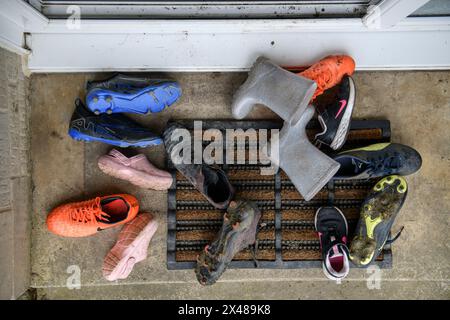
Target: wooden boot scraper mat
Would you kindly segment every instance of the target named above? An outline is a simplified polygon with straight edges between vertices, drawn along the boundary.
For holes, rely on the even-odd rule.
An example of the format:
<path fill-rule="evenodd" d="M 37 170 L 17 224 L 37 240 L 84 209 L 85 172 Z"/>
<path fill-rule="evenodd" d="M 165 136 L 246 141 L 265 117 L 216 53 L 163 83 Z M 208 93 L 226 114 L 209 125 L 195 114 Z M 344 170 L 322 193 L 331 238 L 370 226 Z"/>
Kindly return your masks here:
<path fill-rule="evenodd" d="M 369 191 L 379 179 L 361 180 L 331 180 L 311 201 L 305 201 L 284 172 L 280 169 L 275 175 L 261 175 L 260 170 L 263 165 L 258 164 L 225 164 L 219 166 L 226 172 L 231 183 L 235 189 L 235 199 L 244 199 L 254 201 L 262 212 L 257 238 L 256 263 L 251 248 L 246 249 L 237 254 L 229 267 L 236 268 L 321 268 L 322 264 L 319 240 L 314 225 L 315 211 L 322 206 L 335 206 L 342 210 L 348 221 L 349 233 L 349 240 L 351 240 L 360 214 L 360 207 Z M 167 262 L 168 269 L 191 269 L 195 267 L 197 255 L 203 250 L 205 246 L 213 241 L 221 226 L 225 210 L 217 210 L 176 170 L 169 159 L 168 168 L 174 178 L 174 182 L 168 192 L 168 217 Z M 388 120 L 352 120 L 347 141 L 342 150 L 366 146 L 371 144 L 390 141 L 390 124 Z M 270 129 L 281 129 L 283 123 L 270 121 L 208 121 L 202 121 L 202 130 L 218 129 L 222 132 L 224 144 L 226 140 L 226 129 L 263 129 L 267 129 L 270 137 Z M 375 262 L 380 268 L 392 268 L 392 255 L 390 246 L 385 246 L 383 252 Z M 245 148 L 247 162 L 249 152 L 257 152 L 257 145 L 246 139 L 245 146 L 235 143 L 235 157 L 237 148 Z M 320 127 L 317 121 L 311 121 L 307 127 L 308 136 L 311 142 Z M 190 120 L 180 121 L 188 130 L 193 130 L 194 122 Z M 332 149 L 321 148 L 326 153 L 331 155 Z M 205 141 L 203 148 L 211 142 Z"/>

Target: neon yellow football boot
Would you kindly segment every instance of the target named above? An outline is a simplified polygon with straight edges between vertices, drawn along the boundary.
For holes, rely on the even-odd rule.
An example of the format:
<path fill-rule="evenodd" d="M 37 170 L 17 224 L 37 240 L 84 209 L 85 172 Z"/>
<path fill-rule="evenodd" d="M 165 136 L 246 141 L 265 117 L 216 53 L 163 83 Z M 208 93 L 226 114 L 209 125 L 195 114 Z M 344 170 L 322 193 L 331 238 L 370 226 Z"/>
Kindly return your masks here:
<path fill-rule="evenodd" d="M 407 192 L 407 184 L 405 179 L 396 175 L 391 175 L 380 180 L 372 189 L 362 205 L 360 218 L 357 225 L 354 237 L 350 245 L 350 260 L 355 264 L 359 266 L 367 266 L 378 257 L 387 241 L 390 234 L 391 227 L 406 198 Z"/>

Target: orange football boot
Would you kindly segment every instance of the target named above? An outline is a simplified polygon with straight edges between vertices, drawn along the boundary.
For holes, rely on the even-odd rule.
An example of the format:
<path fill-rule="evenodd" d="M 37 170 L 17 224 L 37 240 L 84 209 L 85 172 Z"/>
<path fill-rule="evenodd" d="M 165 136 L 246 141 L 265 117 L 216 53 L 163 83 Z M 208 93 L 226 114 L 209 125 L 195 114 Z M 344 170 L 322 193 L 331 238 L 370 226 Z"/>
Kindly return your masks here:
<path fill-rule="evenodd" d="M 135 218 L 139 210 L 139 205 L 137 199 L 133 196 L 126 194 L 117 194 L 115 195 L 105 196 L 85 201 L 65 204 L 53 209 L 47 218 L 47 226 L 50 231 L 55 234 L 66 237 L 83 237 L 92 235 L 99 231 L 127 223 Z"/>
<path fill-rule="evenodd" d="M 326 90 L 335 86 L 340 83 L 344 75 L 348 75 L 349 76 L 353 74 L 355 67 L 355 62 L 350 56 L 342 55 L 338 55 L 336 56 L 327 56 L 304 71 L 297 73 L 300 75 L 316 82 L 317 84 L 317 88 L 311 100 L 312 101 Z"/>

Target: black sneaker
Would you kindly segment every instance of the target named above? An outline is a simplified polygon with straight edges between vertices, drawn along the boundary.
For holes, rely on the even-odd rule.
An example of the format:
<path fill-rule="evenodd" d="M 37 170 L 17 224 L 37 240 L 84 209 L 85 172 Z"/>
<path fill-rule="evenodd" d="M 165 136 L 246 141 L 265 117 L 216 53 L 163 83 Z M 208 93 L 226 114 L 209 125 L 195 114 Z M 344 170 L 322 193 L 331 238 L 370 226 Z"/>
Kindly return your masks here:
<path fill-rule="evenodd" d="M 319 114 L 318 119 L 323 131 L 315 136 L 316 141 L 329 146 L 336 151 L 341 148 L 345 142 L 350 128 L 350 123 L 355 101 L 355 87 L 353 79 L 349 76 L 345 76 L 339 85 L 338 93 L 335 102 L 328 105 L 322 108 L 317 107 Z"/>
<path fill-rule="evenodd" d="M 131 146 L 140 147 L 146 147 L 154 145 L 158 145 L 162 143 L 162 139 L 149 130 L 130 119 L 120 114 L 107 115 L 107 114 L 96 115 L 87 109 L 83 104 L 79 98 L 75 103 L 76 107 L 72 116 L 68 133 L 73 139 L 85 141 L 97 141 L 120 147 L 127 147 Z"/>
<path fill-rule="evenodd" d="M 365 147 L 342 152 L 335 156 L 334 160 L 340 163 L 340 168 L 333 179 L 364 179 L 381 177 L 393 174 L 404 175 L 412 174 L 420 169 L 422 161 L 420 154 L 414 149 L 405 145 L 394 143 L 380 143 Z"/>
<path fill-rule="evenodd" d="M 407 192 L 407 184 L 405 179 L 399 176 L 393 175 L 384 178 L 377 183 L 370 192 L 362 205 L 360 218 L 357 225 L 354 237 L 350 246 L 350 259 L 355 265 L 362 266 L 367 266 L 378 257 L 388 240 L 393 223 L 406 198 Z M 394 239 L 398 238 L 400 231 Z"/>
<path fill-rule="evenodd" d="M 164 143 L 167 153 L 176 169 L 185 176 L 198 191 L 200 191 L 213 206 L 219 209 L 226 209 L 234 194 L 234 190 L 229 181 L 224 171 L 219 168 L 202 163 L 203 164 L 193 164 L 194 160 L 191 156 L 189 159 L 189 163 L 185 163 L 179 160 L 180 150 L 176 147 L 181 140 L 173 141 L 172 137 L 176 138 L 176 130 L 185 130 L 190 135 L 189 131 L 178 123 L 170 123 L 163 134 Z"/>
<path fill-rule="evenodd" d="M 262 214 L 254 202 L 246 201 L 232 201 L 223 219 L 223 224 L 216 238 L 211 245 L 207 245 L 197 259 L 197 265 L 195 271 L 198 280 L 201 284 L 206 285 L 214 284 L 226 269 L 236 254 L 256 242 L 256 237 L 258 229 L 258 223 Z"/>
<path fill-rule="evenodd" d="M 348 234 L 348 227 L 346 219 L 342 212 L 337 207 L 322 207 L 317 210 L 315 218 L 315 228 L 319 235 L 322 254 L 324 274 L 331 280 L 339 280 L 345 278 L 349 271 L 348 247 L 346 246 Z"/>

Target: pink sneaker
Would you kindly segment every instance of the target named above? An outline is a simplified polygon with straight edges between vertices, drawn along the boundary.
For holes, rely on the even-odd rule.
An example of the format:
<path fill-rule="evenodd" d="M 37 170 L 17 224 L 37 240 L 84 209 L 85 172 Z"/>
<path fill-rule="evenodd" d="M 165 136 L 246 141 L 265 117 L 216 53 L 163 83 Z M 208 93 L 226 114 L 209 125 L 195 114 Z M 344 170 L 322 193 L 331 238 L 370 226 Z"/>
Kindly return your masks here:
<path fill-rule="evenodd" d="M 117 150 L 113 148 L 109 153 L 109 154 L 101 156 L 98 160 L 98 167 L 105 173 L 120 179 L 126 180 L 137 186 L 148 189 L 161 190 L 167 190 L 171 185 L 173 180 L 171 174 L 165 171 L 159 169 L 150 163 L 144 154 L 139 154 L 130 158 L 127 157 Z"/>
<path fill-rule="evenodd" d="M 146 259 L 149 243 L 157 229 L 158 223 L 154 220 L 152 215 L 148 213 L 143 213 L 138 215 L 135 219 L 125 225 L 119 234 L 117 242 L 105 257 L 103 265 L 103 274 L 106 279 L 110 281 L 127 278 L 136 263 Z"/>

